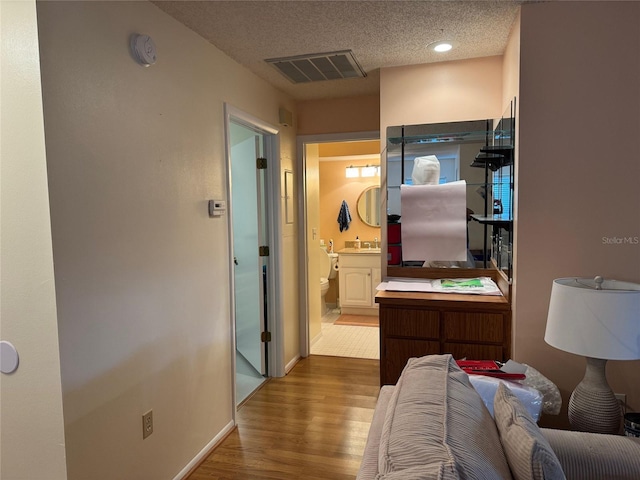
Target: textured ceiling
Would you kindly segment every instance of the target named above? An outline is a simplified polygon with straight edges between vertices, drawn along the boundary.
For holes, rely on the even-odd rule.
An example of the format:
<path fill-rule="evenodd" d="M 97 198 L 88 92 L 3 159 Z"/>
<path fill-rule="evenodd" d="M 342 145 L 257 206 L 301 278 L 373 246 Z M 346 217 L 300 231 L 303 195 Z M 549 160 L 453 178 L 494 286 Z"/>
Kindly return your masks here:
<path fill-rule="evenodd" d="M 379 68 L 428 63 L 497 55 L 503 54 L 510 30 L 522 0 L 431 1 L 391 0 L 309 1 L 305 0 L 263 1 L 217 1 L 157 1 L 153 3 L 266 81 L 297 99 L 312 99 L 374 94 L 379 93 Z M 333 80 L 306 84 L 293 84 L 263 60 L 270 58 L 343 50 L 352 50 L 359 63 L 367 74 L 366 78 Z M 431 43 L 443 39 L 449 40 L 455 47 L 450 52 L 438 54 L 424 47 Z"/>

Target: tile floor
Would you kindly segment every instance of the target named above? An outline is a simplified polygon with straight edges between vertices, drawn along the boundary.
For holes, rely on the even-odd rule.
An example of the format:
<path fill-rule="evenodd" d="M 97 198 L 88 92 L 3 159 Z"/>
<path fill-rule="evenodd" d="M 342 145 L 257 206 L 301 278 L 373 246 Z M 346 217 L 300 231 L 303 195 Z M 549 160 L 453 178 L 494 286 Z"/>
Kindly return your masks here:
<path fill-rule="evenodd" d="M 379 359 L 379 328 L 366 326 L 362 327 L 356 326 L 334 325 L 335 320 L 340 316 L 340 309 L 334 309 L 322 318 L 322 336 L 311 347 L 311 354 L 346 357 L 375 359 Z"/>

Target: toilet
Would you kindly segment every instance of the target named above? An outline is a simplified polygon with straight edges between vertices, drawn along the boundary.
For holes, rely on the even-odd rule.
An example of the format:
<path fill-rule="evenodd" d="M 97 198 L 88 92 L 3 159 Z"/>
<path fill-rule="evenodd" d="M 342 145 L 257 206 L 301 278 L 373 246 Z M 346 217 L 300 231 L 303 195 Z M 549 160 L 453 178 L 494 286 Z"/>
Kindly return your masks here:
<path fill-rule="evenodd" d="M 338 254 L 334 253 L 327 253 L 325 249 L 321 248 L 321 261 L 320 265 L 321 273 L 320 283 L 321 289 L 321 315 L 325 315 L 327 312 L 327 308 L 325 300 L 325 296 L 329 288 L 329 279 L 336 278 L 337 272 L 334 268 L 338 261 Z"/>

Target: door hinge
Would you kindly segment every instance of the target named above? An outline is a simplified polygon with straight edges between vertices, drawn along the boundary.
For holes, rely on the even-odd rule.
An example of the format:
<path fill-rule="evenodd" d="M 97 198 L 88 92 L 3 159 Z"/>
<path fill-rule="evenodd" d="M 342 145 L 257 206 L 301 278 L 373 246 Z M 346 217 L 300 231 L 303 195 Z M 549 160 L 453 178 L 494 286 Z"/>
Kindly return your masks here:
<path fill-rule="evenodd" d="M 259 246 L 259 256 L 261 257 L 265 257 L 269 256 L 269 246 Z"/>
<path fill-rule="evenodd" d="M 263 157 L 258 157 L 256 163 L 256 168 L 259 169 L 266 169 L 267 167 L 267 159 Z"/>
<path fill-rule="evenodd" d="M 265 331 L 266 332 L 261 332 L 261 340 L 264 344 L 265 343 L 271 342 L 271 332 Z"/>

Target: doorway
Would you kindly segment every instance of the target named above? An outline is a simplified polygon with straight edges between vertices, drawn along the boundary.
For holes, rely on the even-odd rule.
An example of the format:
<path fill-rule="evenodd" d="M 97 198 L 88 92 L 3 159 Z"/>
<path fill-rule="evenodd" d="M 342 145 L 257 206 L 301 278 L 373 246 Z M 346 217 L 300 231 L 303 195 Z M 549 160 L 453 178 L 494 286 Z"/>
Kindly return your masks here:
<path fill-rule="evenodd" d="M 273 241 L 278 234 L 277 210 L 272 199 L 278 197 L 270 169 L 277 169 L 276 154 L 276 130 L 228 106 L 226 124 L 228 165 L 230 242 L 231 250 L 232 317 L 234 334 L 235 396 L 235 406 L 239 405 L 253 393 L 272 373 L 274 345 L 270 337 L 276 328 L 275 322 L 279 284 L 275 267 L 278 261 L 277 248 Z"/>
<path fill-rule="evenodd" d="M 338 134 L 299 136 L 297 146 L 299 171 L 303 174 L 299 176 L 298 189 L 301 193 L 299 200 L 299 232 L 300 244 L 299 259 L 301 284 L 299 301 L 301 305 L 300 336 L 300 349 L 303 357 L 310 355 L 312 342 L 316 341 L 322 336 L 322 312 L 322 297 L 320 284 L 321 272 L 321 240 L 327 247 L 331 237 L 326 234 L 327 229 L 320 228 L 321 217 L 326 217 L 326 210 L 337 219 L 341 201 L 321 204 L 319 191 L 320 161 L 335 161 L 336 168 L 343 172 L 341 161 L 358 161 L 357 154 L 338 159 L 321 158 L 323 147 L 333 144 L 365 143 L 380 140 L 379 131 L 344 134 Z M 347 234 L 336 236 L 336 250 L 342 247 Z M 356 215 L 355 204 L 352 204 L 351 216 Z M 380 152 L 378 145 L 376 152 L 379 161 Z M 380 240 L 380 234 L 375 234 Z M 332 288 L 330 284 L 329 294 Z"/>

